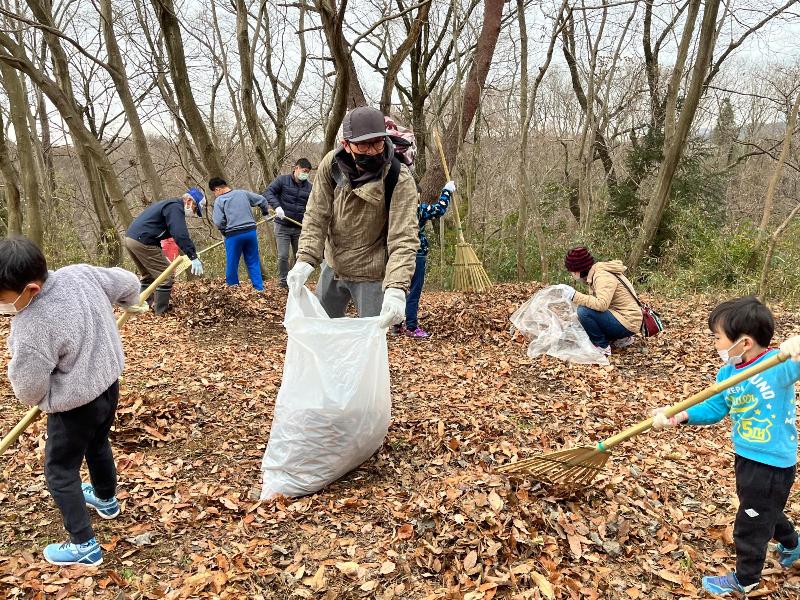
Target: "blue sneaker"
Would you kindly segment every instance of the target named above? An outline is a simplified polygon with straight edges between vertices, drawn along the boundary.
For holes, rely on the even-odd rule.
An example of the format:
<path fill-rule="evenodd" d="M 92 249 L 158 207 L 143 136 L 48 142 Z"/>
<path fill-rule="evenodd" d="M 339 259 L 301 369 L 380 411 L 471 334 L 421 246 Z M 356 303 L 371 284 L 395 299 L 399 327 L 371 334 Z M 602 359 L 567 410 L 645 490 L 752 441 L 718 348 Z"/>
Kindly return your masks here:
<path fill-rule="evenodd" d="M 92 539 L 82 544 L 75 544 L 68 542 L 61 544 L 50 544 L 44 548 L 43 554 L 46 561 L 52 564 L 64 566 L 73 565 L 99 566 L 103 561 L 102 550 L 94 537 Z"/>
<path fill-rule="evenodd" d="M 101 518 L 108 519 L 112 519 L 120 514 L 120 508 L 116 497 L 106 500 L 102 500 L 97 497 L 92 486 L 87 483 L 82 483 L 82 489 L 86 505 L 95 509 Z"/>
<path fill-rule="evenodd" d="M 734 571 L 725 575 L 719 576 L 708 576 L 702 578 L 702 585 L 703 589 L 710 593 L 721 596 L 726 596 L 731 595 L 736 598 L 745 598 L 745 594 L 753 590 L 758 587 L 758 583 L 747 586 L 741 586 Z"/>
<path fill-rule="evenodd" d="M 785 569 L 789 569 L 796 561 L 800 560 L 800 543 L 793 549 L 787 549 L 782 544 L 778 543 L 775 548 L 775 550 L 778 555 L 778 560 L 781 566 Z"/>

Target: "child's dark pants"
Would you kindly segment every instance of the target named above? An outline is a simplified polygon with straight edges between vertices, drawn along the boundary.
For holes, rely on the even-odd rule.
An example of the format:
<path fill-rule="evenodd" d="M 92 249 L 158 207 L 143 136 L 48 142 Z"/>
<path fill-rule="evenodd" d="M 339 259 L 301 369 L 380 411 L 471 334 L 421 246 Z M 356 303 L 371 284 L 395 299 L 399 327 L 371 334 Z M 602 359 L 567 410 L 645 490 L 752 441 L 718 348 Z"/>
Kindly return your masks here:
<path fill-rule="evenodd" d="M 736 487 L 740 505 L 735 519 L 734 532 L 737 559 L 736 574 L 741 585 L 746 586 L 756 583 L 760 580 L 769 541 L 773 538 L 790 550 L 798 545 L 798 535 L 793 526 L 783 512 L 795 478 L 795 467 L 779 468 L 760 463 L 737 455 L 735 459 Z"/>
<path fill-rule="evenodd" d="M 45 472 L 47 484 L 51 494 L 62 514 L 65 528 L 70 535 L 71 543 L 80 544 L 92 539 L 94 535 L 81 487 L 80 468 L 85 457 L 95 494 L 99 499 L 110 499 L 116 495 L 116 470 L 108 435 L 114 419 L 119 397 L 119 383 L 115 383 L 90 403 L 69 411 L 49 414 L 47 424 L 47 437 L 45 449 Z"/>

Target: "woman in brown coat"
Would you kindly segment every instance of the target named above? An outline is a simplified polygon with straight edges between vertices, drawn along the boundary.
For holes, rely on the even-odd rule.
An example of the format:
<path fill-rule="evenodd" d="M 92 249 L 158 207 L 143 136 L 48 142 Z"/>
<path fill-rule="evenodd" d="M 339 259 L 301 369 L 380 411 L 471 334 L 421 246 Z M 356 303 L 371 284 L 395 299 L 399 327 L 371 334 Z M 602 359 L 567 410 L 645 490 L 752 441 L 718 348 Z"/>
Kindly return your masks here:
<path fill-rule="evenodd" d="M 579 306 L 577 312 L 580 323 L 586 331 L 591 341 L 607 355 L 611 354 L 611 343 L 618 349 L 627 346 L 634 342 L 634 337 L 640 329 L 642 321 L 642 313 L 630 282 L 624 275 L 626 268 L 621 261 L 596 262 L 590 252 L 584 247 L 577 247 L 570 250 L 565 257 L 565 266 L 575 280 L 585 283 L 591 288 L 591 295 L 576 292 L 571 286 L 565 286 L 565 296 Z"/>

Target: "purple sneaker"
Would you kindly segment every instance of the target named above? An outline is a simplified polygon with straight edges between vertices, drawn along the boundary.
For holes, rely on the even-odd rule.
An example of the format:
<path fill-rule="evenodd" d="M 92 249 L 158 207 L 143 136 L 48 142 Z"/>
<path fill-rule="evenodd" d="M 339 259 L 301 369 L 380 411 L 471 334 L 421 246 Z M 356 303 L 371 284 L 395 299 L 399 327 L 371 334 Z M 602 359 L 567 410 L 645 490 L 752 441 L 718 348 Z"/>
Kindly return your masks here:
<path fill-rule="evenodd" d="M 419 339 L 424 339 L 429 337 L 429 334 L 418 326 L 415 330 L 407 329 L 405 331 L 405 335 L 412 338 Z"/>

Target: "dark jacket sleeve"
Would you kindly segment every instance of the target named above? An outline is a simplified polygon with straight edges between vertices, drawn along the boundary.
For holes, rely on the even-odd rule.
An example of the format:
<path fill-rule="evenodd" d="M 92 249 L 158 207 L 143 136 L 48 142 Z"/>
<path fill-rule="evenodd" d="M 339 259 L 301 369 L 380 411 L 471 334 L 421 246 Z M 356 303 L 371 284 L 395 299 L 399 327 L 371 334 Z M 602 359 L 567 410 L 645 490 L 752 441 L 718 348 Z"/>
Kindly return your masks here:
<path fill-rule="evenodd" d="M 186 217 L 181 204 L 177 203 L 170 203 L 164 207 L 164 216 L 170 236 L 174 239 L 179 248 L 192 260 L 197 259 L 197 253 L 194 244 L 190 237 L 186 221 Z"/>
<path fill-rule="evenodd" d="M 283 177 L 278 175 L 272 182 L 265 191 L 263 195 L 267 200 L 269 206 L 275 209 L 281 206 L 280 201 L 280 197 L 283 190 Z"/>

